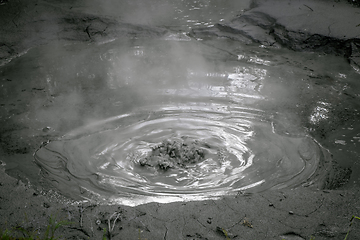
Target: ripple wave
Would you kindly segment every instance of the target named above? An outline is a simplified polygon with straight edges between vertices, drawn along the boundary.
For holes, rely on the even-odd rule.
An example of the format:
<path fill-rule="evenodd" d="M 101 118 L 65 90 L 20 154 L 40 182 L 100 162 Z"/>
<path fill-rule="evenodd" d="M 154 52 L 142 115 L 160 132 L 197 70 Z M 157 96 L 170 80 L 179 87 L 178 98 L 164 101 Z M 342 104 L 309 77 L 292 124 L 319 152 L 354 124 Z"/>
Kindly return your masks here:
<path fill-rule="evenodd" d="M 181 106 L 154 106 L 151 110 L 147 109 L 98 121 L 70 132 L 59 140 L 48 143 L 36 151 L 35 160 L 48 180 L 63 194 L 76 200 L 85 199 L 109 203 L 114 202 L 132 206 L 153 201 L 166 202 L 215 198 L 224 195 L 237 194 L 244 191 L 253 192 L 312 184 L 317 176 L 322 162 L 327 157 L 327 152 L 311 138 L 305 134 L 294 136 L 276 133 L 274 120 L 262 111 L 256 109 L 194 103 Z M 181 168 L 172 168 L 166 171 L 142 166 L 138 163 L 163 141 L 180 139 L 199 142 L 206 152 L 204 161 Z"/>

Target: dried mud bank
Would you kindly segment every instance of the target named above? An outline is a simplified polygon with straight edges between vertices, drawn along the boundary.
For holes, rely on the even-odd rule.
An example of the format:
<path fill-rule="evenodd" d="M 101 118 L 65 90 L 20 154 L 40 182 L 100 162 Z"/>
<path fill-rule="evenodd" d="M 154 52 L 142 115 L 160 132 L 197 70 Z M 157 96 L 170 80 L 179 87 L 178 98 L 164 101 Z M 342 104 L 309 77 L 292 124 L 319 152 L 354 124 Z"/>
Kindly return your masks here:
<path fill-rule="evenodd" d="M 315 1 L 305 0 L 301 1 L 257 0 L 250 3 L 249 10 L 235 17 L 229 22 L 221 22 L 212 27 L 192 29 L 190 33 L 193 37 L 203 38 L 216 36 L 234 39 L 247 43 L 257 42 L 266 46 L 283 46 L 296 51 L 316 51 L 326 53 L 332 53 L 345 56 L 350 62 L 358 67 L 360 55 L 359 51 L 360 43 L 360 34 L 359 30 L 360 18 L 359 8 L 354 7 L 344 1 Z M 79 8 L 73 8 L 71 3 L 59 4 L 50 0 L 28 2 L 24 1 L 9 1 L 0 5 L 1 22 L 0 35 L 0 59 L 2 63 L 6 62 L 15 57 L 22 54 L 31 48 L 57 40 L 79 41 L 83 42 L 90 41 L 100 42 L 123 37 L 156 37 L 164 35 L 169 31 L 164 28 L 156 28 L 143 25 L 136 25 L 125 22 L 113 16 L 89 14 Z"/>
<path fill-rule="evenodd" d="M 359 8 L 353 7 L 345 2 L 333 1 L 298 1 L 260 0 L 253 2 L 252 9 L 234 18 L 229 22 L 220 23 L 211 28 L 193 29 L 192 34 L 196 37 L 200 37 L 215 36 L 235 39 L 246 43 L 257 42 L 266 46 L 270 46 L 277 47 L 282 46 L 297 51 L 313 51 L 321 53 L 327 53 L 339 55 L 346 57 L 352 65 L 358 69 L 360 65 L 360 29 L 359 31 L 360 17 Z"/>
<path fill-rule="evenodd" d="M 242 194 L 214 201 L 182 202 L 167 204 L 154 203 L 133 207 L 114 205 L 110 206 L 88 203 L 77 203 L 62 198 L 55 193 L 46 193 L 38 190 L 29 184 L 9 176 L 1 168 L 0 177 L 0 230 L 21 227 L 42 237 L 51 216 L 73 223 L 59 228 L 55 235 L 67 239 L 99 239 L 104 236 L 115 239 L 308 239 L 313 235 L 317 240 L 326 239 L 344 239 L 349 229 L 349 221 L 352 215 L 360 216 L 360 210 L 358 206 L 359 189 L 340 190 L 347 180 L 349 172 L 335 167 L 326 180 L 329 190 L 317 190 L 301 187 L 294 190 L 270 191 L 257 194 Z M 342 2 L 302 1 L 255 1 L 251 9 L 229 22 L 216 24 L 213 28 L 193 29 L 190 35 L 196 38 L 203 38 L 216 36 L 234 39 L 247 43 L 257 42 L 270 47 L 284 46 L 297 51 L 314 51 L 339 54 L 347 58 L 356 70 L 360 65 L 359 38 L 360 10 Z M 0 9 L 0 64 L 5 64 L 33 47 L 60 40 L 79 42 L 101 42 L 123 37 L 157 37 L 166 35 L 168 30 L 140 25 L 129 24 L 111 16 L 101 16 L 83 12 L 67 3 L 60 4 L 53 1 L 12 1 L 1 2 Z M 30 157 L 42 141 L 48 140 L 50 136 L 29 140 L 32 136 L 23 136 L 23 140 L 11 138 L 11 132 L 18 131 L 17 126 L 4 123 L 1 129 L 1 158 Z M 360 234 L 359 223 L 355 222 L 347 239 L 357 239 Z"/>

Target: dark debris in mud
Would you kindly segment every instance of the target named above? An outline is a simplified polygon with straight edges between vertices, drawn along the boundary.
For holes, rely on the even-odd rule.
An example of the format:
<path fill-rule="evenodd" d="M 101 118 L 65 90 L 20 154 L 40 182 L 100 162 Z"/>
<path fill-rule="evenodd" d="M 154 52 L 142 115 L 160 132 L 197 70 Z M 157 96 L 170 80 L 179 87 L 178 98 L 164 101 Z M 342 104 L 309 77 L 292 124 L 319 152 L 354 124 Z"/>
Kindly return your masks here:
<path fill-rule="evenodd" d="M 182 140 L 175 140 L 173 141 L 164 141 L 160 144 L 152 149 L 151 153 L 146 157 L 139 160 L 139 164 L 142 166 L 157 167 L 163 170 L 167 170 L 170 168 L 180 167 L 184 168 L 190 165 L 198 163 L 205 159 L 205 151 L 203 146 L 197 141 L 189 142 Z"/>
<path fill-rule="evenodd" d="M 341 167 L 338 163 L 334 162 L 332 164 L 332 170 L 329 174 L 328 178 L 326 182 L 326 186 L 325 189 L 330 189 L 335 190 L 333 189 L 338 189 L 345 185 L 349 182 L 352 172 L 351 168 L 345 168 Z"/>

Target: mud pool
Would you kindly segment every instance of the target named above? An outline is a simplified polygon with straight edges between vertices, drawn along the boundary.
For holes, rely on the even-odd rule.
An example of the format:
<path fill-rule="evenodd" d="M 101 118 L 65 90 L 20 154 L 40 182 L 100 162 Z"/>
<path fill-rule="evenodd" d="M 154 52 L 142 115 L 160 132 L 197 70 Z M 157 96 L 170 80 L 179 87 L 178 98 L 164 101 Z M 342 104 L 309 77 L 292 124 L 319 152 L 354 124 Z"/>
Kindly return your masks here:
<path fill-rule="evenodd" d="M 180 19 L 184 25 L 171 28 L 183 30 L 166 33 L 160 36 L 145 36 L 114 39 L 99 43 L 74 43 L 63 41 L 32 49 L 1 67 L 1 140 L 3 154 L 13 157 L 1 159 L 8 174 L 24 179 L 40 188 L 58 190 L 61 194 L 76 200 L 87 200 L 134 205 L 150 202 L 166 202 L 215 198 L 219 196 L 302 186 L 320 188 L 325 186 L 328 173 L 332 171 L 334 161 L 342 167 L 352 169 L 348 187 L 359 185 L 359 107 L 359 73 L 341 57 L 315 53 L 301 53 L 281 48 L 215 37 L 201 38 L 188 34 L 188 28 L 211 25 L 211 20 L 190 20 L 188 15 Z M 199 142 L 205 152 L 204 160 L 186 167 L 170 169 L 166 171 L 140 166 L 139 162 L 164 140 L 175 141 L 181 139 Z M 165 19 L 151 19 L 153 25 Z"/>

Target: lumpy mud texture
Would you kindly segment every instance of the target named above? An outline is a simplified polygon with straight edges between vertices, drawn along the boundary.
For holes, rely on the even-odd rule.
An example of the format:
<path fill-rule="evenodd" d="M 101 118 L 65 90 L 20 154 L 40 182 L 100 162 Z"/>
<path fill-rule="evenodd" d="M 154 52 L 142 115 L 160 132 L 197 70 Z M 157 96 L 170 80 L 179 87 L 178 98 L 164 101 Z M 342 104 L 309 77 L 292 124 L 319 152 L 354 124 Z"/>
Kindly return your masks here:
<path fill-rule="evenodd" d="M 146 166 L 158 168 L 165 170 L 176 167 L 185 168 L 189 165 L 195 164 L 200 162 L 204 160 L 205 158 L 204 144 L 200 144 L 200 142 L 196 141 L 189 142 L 182 139 L 183 140 L 164 141 L 159 145 L 154 147 L 147 157 L 143 158 L 138 161 L 141 166 Z"/>

